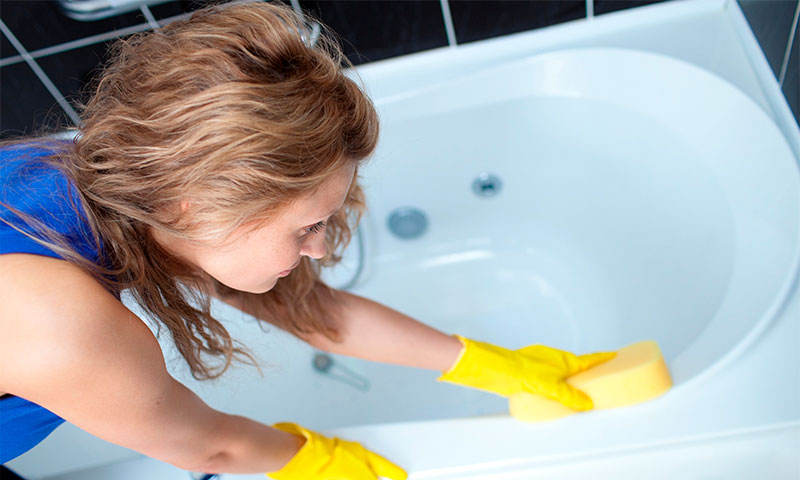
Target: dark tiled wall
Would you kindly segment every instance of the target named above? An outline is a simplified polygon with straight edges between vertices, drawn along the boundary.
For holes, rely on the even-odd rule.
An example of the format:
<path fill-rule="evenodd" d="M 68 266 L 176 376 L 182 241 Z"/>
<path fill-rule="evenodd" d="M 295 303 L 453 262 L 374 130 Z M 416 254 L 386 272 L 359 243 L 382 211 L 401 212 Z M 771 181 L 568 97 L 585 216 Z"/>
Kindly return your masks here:
<path fill-rule="evenodd" d="M 798 74 L 800 59 L 800 51 L 798 47 L 798 17 L 797 13 L 800 9 L 800 0 L 737 0 L 763 50 L 776 78 L 780 82 L 784 94 L 796 120 L 800 118 L 800 78 Z"/>
<path fill-rule="evenodd" d="M 86 22 L 70 19 L 60 11 L 58 1 L 28 0 L 0 0 L 0 18 L 26 51 L 32 54 L 36 68 L 25 62 L 5 34 L 0 35 L 0 138 L 13 137 L 60 125 L 69 126 L 75 121 L 74 104 L 87 101 L 86 86 L 105 57 L 108 44 L 115 38 L 170 22 L 204 5 L 206 0 L 176 0 L 163 2 L 104 19 Z M 318 18 L 328 25 L 340 36 L 345 52 L 354 64 L 358 64 L 449 45 L 465 43 L 575 20 L 587 16 L 586 0 L 446 0 L 445 7 L 449 9 L 453 28 L 448 34 L 442 1 L 437 0 L 284 0 Z M 666 0 L 592 0 L 595 15 Z"/>
<path fill-rule="evenodd" d="M 514 0 L 491 0 L 487 1 L 463 0 L 450 0 L 449 4 L 456 37 L 459 43 L 464 43 L 486 39 L 501 35 L 513 33 L 539 28 L 585 17 L 587 13 L 585 0 L 564 0 L 557 2 L 522 2 Z"/>
<path fill-rule="evenodd" d="M 354 63 L 359 64 L 449 45 L 439 1 L 421 0 L 348 1 L 309 1 L 301 0 L 299 3 L 305 12 L 310 14 L 328 26 L 339 35 L 344 52 Z"/>

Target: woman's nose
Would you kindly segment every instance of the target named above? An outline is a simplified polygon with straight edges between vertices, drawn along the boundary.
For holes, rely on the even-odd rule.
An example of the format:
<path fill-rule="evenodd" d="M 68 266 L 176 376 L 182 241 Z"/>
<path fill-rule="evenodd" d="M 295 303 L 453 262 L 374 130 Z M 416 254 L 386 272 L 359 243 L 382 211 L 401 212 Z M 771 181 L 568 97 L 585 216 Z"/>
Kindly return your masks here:
<path fill-rule="evenodd" d="M 325 236 L 323 232 L 318 234 L 309 236 L 305 242 L 304 242 L 300 252 L 301 255 L 304 255 L 314 259 L 320 259 L 324 257 L 327 251 L 325 243 Z"/>

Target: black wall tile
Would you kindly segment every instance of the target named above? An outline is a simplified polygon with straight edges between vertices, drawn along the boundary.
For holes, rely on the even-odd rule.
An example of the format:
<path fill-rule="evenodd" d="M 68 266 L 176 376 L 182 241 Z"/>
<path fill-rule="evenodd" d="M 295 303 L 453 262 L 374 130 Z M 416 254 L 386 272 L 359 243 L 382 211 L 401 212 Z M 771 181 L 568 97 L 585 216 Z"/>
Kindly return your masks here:
<path fill-rule="evenodd" d="M 583 0 L 451 0 L 449 2 L 457 43 L 461 44 L 548 26 L 586 17 L 586 4 Z"/>
<path fill-rule="evenodd" d="M 44 127 L 53 128 L 57 125 L 71 126 L 69 119 L 29 66 L 25 62 L 0 68 L 0 127 L 0 137 L 3 139 L 23 135 L 29 135 Z"/>
<path fill-rule="evenodd" d="M 14 56 L 18 55 L 18 53 L 11 43 L 6 39 L 5 35 L 0 34 L 0 58 L 5 58 Z"/>
<path fill-rule="evenodd" d="M 333 1 L 301 1 L 300 4 L 305 12 L 320 20 L 334 31 L 340 38 L 344 52 L 354 64 L 363 63 L 448 45 L 440 3 L 438 0 L 407 0 L 367 1 L 335 0 Z"/>
<path fill-rule="evenodd" d="M 106 59 L 107 49 L 112 41 L 108 41 L 39 58 L 37 62 L 63 95 L 74 107 L 77 101 L 87 102 L 90 94 L 85 89 L 92 79 L 99 71 L 100 66 Z"/>
<path fill-rule="evenodd" d="M 71 19 L 61 12 L 56 1 L 48 1 L 29 0 L 25 1 L 3 1 L 0 17 L 28 51 L 36 50 L 134 25 L 140 24 L 146 21 L 140 11 L 131 12 L 95 21 L 80 21 Z"/>
<path fill-rule="evenodd" d="M 795 32 L 783 85 L 783 92 L 794 114 L 796 122 L 800 125 L 800 32 Z"/>
<path fill-rule="evenodd" d="M 739 0 L 739 4 L 772 69 L 776 77 L 779 76 L 787 45 L 794 15 L 798 0 Z"/>
<path fill-rule="evenodd" d="M 149 8 L 154 17 L 158 20 L 191 12 L 204 6 L 209 2 L 201 0 L 173 0 L 167 2 L 151 5 Z"/>
<path fill-rule="evenodd" d="M 660 3 L 668 0 L 594 0 L 594 14 L 598 15 L 646 5 L 657 3 Z"/>

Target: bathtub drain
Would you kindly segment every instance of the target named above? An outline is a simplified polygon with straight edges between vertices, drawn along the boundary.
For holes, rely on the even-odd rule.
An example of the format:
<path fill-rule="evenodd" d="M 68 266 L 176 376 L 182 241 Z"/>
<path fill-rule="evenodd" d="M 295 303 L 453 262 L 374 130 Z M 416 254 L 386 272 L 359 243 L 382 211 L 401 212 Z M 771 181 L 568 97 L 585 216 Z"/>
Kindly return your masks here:
<path fill-rule="evenodd" d="M 389 216 L 388 221 L 389 230 L 396 236 L 403 239 L 412 239 L 417 238 L 424 234 L 428 226 L 428 219 L 424 212 L 416 208 L 408 207 L 395 209 Z"/>

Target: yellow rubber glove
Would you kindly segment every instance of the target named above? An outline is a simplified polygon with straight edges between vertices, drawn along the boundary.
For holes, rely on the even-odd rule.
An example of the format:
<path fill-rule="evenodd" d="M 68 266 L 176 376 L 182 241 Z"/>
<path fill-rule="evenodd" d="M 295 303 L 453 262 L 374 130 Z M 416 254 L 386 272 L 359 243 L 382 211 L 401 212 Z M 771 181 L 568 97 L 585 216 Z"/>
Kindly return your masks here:
<path fill-rule="evenodd" d="M 356 442 L 345 441 L 338 438 L 329 438 L 293 423 L 277 423 L 274 428 L 305 438 L 306 442 L 281 470 L 274 472 L 267 472 L 266 475 L 276 480 L 376 480 L 378 475 L 395 480 L 404 480 L 408 477 L 404 470 L 380 456 L 366 449 Z"/>
<path fill-rule="evenodd" d="M 538 394 L 557 401 L 568 407 L 578 410 L 589 410 L 594 407 L 590 396 L 564 382 L 566 378 L 613 358 L 616 352 L 596 353 L 578 356 L 571 353 L 540 345 L 529 346 L 518 350 L 511 350 L 455 335 L 464 344 L 464 348 L 453 366 L 437 379 L 495 393 L 505 397 L 522 392 Z"/>

